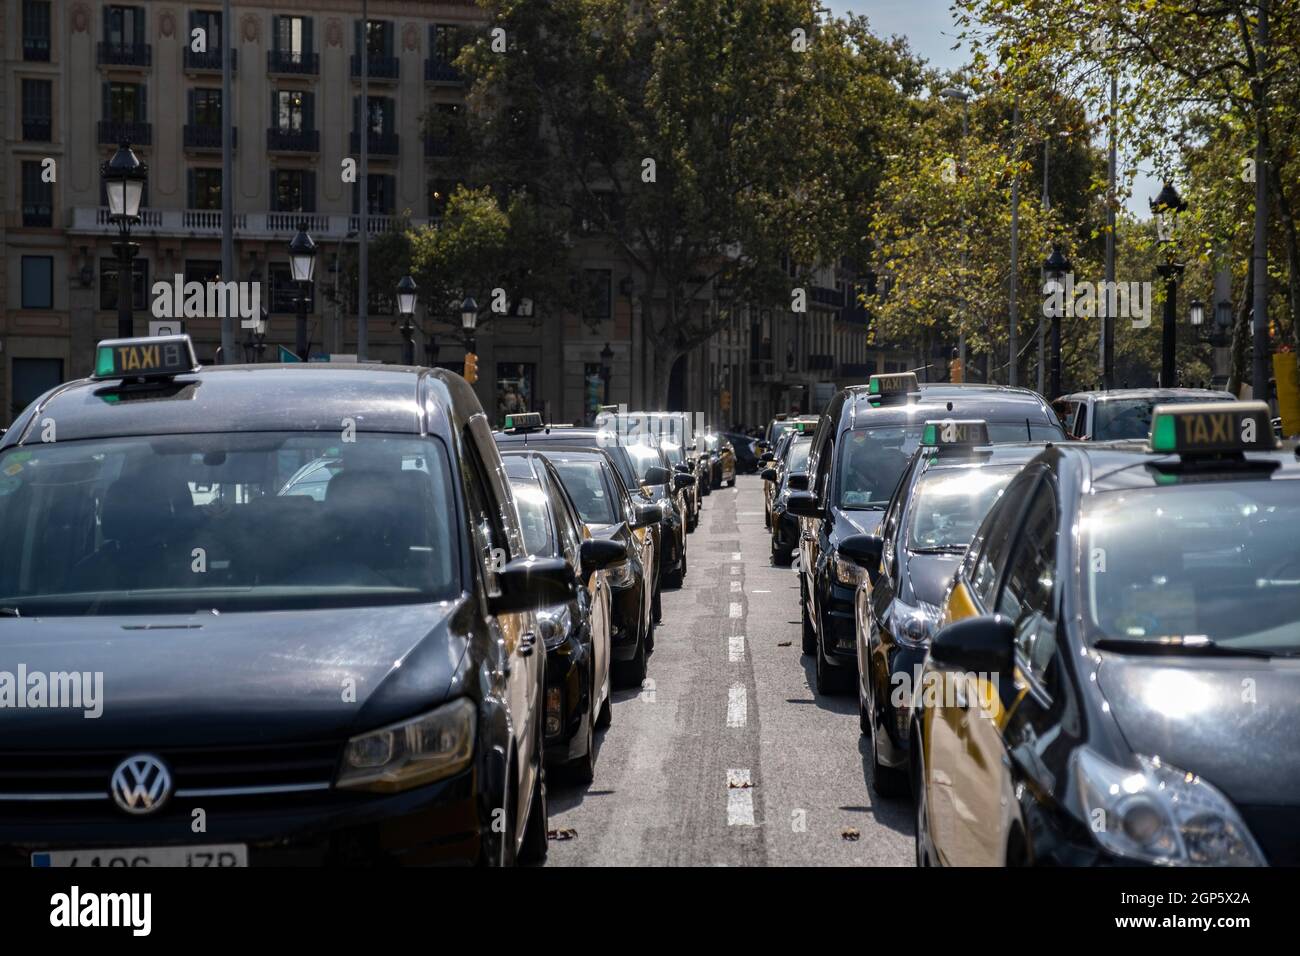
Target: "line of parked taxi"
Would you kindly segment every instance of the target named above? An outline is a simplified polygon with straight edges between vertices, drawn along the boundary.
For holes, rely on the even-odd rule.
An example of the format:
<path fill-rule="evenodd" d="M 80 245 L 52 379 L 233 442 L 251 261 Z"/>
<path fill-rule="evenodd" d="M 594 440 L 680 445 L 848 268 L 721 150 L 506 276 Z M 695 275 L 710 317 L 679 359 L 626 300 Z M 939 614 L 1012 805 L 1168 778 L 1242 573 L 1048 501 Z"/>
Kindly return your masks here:
<path fill-rule="evenodd" d="M 805 442 L 791 432 L 765 471 L 775 561 L 793 560 L 800 579 L 804 653 L 815 655 L 818 692 L 856 691 L 877 794 L 914 800 L 917 862 L 922 865 L 1139 864 L 1168 865 L 1293 865 L 1300 861 L 1300 757 L 1288 730 L 1300 710 L 1300 560 L 1292 540 L 1300 505 L 1298 449 L 1276 440 L 1267 405 L 1192 390 L 1068 396 L 1055 410 L 1029 390 L 977 385 L 924 385 L 910 373 L 880 376 L 836 395 Z"/>

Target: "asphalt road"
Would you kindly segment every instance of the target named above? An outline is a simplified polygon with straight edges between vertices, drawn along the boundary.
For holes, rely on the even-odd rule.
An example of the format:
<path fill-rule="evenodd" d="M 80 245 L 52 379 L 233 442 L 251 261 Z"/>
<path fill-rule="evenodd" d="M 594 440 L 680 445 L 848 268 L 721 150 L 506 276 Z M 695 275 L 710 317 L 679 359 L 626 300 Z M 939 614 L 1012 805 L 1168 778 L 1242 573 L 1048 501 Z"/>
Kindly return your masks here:
<path fill-rule="evenodd" d="M 759 478 L 741 475 L 736 489 L 716 490 L 705 500 L 699 528 L 688 539 L 689 571 L 683 589 L 663 592 L 663 616 L 643 689 L 616 691 L 611 728 L 599 736 L 595 781 L 585 788 L 554 781 L 550 787 L 550 865 L 656 866 L 913 865 L 913 812 L 910 801 L 878 798 L 869 790 L 869 751 L 859 733 L 855 697 L 822 697 L 815 692 L 812 657 L 801 657 L 797 578 L 791 570 L 771 565 Z"/>

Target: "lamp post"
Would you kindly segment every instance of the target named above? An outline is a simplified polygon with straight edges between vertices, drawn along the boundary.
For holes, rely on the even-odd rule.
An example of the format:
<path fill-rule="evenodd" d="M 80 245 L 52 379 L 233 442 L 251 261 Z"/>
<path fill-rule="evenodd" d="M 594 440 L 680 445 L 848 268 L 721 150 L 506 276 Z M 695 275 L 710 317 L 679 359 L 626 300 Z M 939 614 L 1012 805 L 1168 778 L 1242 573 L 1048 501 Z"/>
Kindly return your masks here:
<path fill-rule="evenodd" d="M 1174 231 L 1178 214 L 1186 209 L 1186 204 L 1172 184 L 1166 182 L 1155 199 L 1150 200 L 1150 208 L 1156 220 L 1159 241 L 1165 251 L 1166 261 L 1158 267 L 1157 273 L 1165 282 L 1165 297 L 1162 330 L 1162 359 L 1160 385 L 1167 388 L 1177 386 L 1176 355 L 1176 316 L 1177 282 L 1184 269 L 1183 265 L 1174 261 Z"/>
<path fill-rule="evenodd" d="M 432 368 L 437 367 L 437 362 L 439 354 L 440 348 L 435 334 L 431 332 L 427 335 L 424 348 L 426 357 L 426 366 Z"/>
<path fill-rule="evenodd" d="M 399 312 L 402 317 L 401 332 L 403 339 L 403 364 L 408 366 L 415 365 L 414 350 L 414 333 L 413 316 L 415 311 L 417 298 L 417 287 L 411 275 L 406 275 L 399 282 L 397 286 L 397 296 Z"/>
<path fill-rule="evenodd" d="M 609 405 L 610 401 L 610 384 L 612 372 L 612 361 L 614 353 L 607 341 L 599 354 L 601 375 L 603 384 L 603 404 Z"/>
<path fill-rule="evenodd" d="M 255 326 L 249 329 L 243 345 L 246 363 L 259 363 L 266 348 L 265 340 L 268 326 L 268 310 L 264 303 L 260 309 L 260 316 Z"/>
<path fill-rule="evenodd" d="M 295 345 L 295 349 L 301 362 L 308 362 L 307 316 L 308 290 L 313 277 L 316 254 L 316 246 L 313 239 L 306 232 L 306 224 L 302 222 L 297 233 L 289 245 L 289 251 L 292 275 L 299 287 Z"/>
<path fill-rule="evenodd" d="M 957 87 L 946 87 L 939 94 L 946 99 L 962 102 L 962 130 L 960 175 L 964 176 L 966 164 L 966 147 L 969 123 L 969 108 L 970 92 Z M 958 355 L 963 381 L 966 379 L 966 337 L 964 325 L 968 310 L 963 302 L 962 313 L 959 323 L 959 338 Z M 968 248 L 964 192 L 963 194 L 962 216 L 961 285 L 965 289 Z"/>
<path fill-rule="evenodd" d="M 465 345 L 466 355 L 463 372 L 463 376 L 472 386 L 477 380 L 477 362 L 475 332 L 477 322 L 478 306 L 476 300 L 471 296 L 467 296 L 463 301 L 461 307 L 461 322 Z"/>
<path fill-rule="evenodd" d="M 1058 304 L 1053 305 L 1051 319 L 1051 341 L 1050 376 L 1048 397 L 1054 398 L 1060 395 L 1062 387 L 1061 374 L 1061 320 L 1063 309 L 1063 296 L 1057 295 Z M 1043 267 L 1044 276 L 1047 284 L 1055 283 L 1058 288 L 1062 288 L 1062 281 L 1072 268 L 1071 264 L 1058 247 L 1054 244 L 1052 252 L 1044 262 Z"/>
<path fill-rule="evenodd" d="M 127 141 L 123 141 L 112 158 L 101 165 L 101 174 L 104 180 L 110 220 L 119 227 L 119 240 L 113 247 L 118 257 L 119 266 L 118 313 L 118 338 L 130 338 L 133 334 L 133 268 L 132 261 L 138 250 L 138 244 L 130 242 L 131 225 L 140 221 L 140 210 L 148 169 L 147 165 L 139 161 Z"/>

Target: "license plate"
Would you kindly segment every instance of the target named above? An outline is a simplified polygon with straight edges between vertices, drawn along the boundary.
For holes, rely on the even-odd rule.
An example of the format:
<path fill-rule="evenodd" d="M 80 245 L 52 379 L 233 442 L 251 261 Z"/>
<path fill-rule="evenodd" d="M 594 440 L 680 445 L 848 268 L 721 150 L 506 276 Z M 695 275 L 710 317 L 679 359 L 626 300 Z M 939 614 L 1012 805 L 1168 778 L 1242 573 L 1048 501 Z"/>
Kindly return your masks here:
<path fill-rule="evenodd" d="M 180 867 L 248 867 L 247 846 L 242 844 L 221 845 L 161 846 L 151 847 L 32 852 L 30 864 L 34 867 Z"/>

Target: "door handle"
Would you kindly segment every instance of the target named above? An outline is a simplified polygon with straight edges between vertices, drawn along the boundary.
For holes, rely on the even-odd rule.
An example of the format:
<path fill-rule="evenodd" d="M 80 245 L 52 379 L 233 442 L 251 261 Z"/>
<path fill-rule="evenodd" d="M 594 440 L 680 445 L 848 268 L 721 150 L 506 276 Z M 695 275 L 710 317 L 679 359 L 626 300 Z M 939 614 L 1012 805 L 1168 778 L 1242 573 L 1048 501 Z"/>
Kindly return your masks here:
<path fill-rule="evenodd" d="M 521 656 L 528 656 L 532 654 L 534 650 L 536 642 L 536 635 L 532 632 L 527 632 L 521 636 L 519 647 L 519 652 Z"/>

